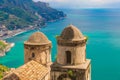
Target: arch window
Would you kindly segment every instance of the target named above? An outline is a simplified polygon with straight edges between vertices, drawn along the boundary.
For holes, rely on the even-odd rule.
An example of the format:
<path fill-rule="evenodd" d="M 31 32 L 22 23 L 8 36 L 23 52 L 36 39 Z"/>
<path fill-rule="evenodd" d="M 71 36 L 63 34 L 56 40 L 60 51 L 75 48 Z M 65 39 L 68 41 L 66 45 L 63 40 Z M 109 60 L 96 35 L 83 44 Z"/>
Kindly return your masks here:
<path fill-rule="evenodd" d="M 32 53 L 32 58 L 36 57 L 35 56 L 35 53 Z"/>
<path fill-rule="evenodd" d="M 67 64 L 71 64 L 71 52 L 70 51 L 66 51 L 66 62 Z"/>

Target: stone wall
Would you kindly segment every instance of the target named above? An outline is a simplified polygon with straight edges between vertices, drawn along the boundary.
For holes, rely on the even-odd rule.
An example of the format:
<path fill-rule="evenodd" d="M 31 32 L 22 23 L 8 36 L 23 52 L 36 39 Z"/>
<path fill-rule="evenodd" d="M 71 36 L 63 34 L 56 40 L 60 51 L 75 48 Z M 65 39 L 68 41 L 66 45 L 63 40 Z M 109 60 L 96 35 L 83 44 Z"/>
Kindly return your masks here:
<path fill-rule="evenodd" d="M 58 69 L 59 70 L 55 69 L 57 70 L 52 70 L 51 75 L 51 80 L 90 80 L 86 78 L 86 70 L 72 69 L 60 69 L 62 70 Z"/>
<path fill-rule="evenodd" d="M 43 46 L 31 45 L 33 46 L 29 45 L 24 45 L 24 51 L 25 55 L 24 53 L 25 59 L 25 63 L 29 62 L 30 60 L 34 60 L 40 63 L 41 64 L 45 65 L 46 64 L 50 62 L 51 62 L 51 55 L 50 57 L 51 53 L 51 47 L 49 46 Z"/>
<path fill-rule="evenodd" d="M 66 60 L 67 60 L 66 57 L 67 59 L 66 55 L 66 51 L 70 51 L 71 53 L 71 59 L 70 57 L 71 61 L 71 65 L 77 65 L 85 62 L 86 58 L 86 46 L 78 46 L 74 47 L 62 46 L 58 45 L 58 51 L 57 58 L 57 62 L 60 64 L 67 65 Z"/>
<path fill-rule="evenodd" d="M 86 80 L 91 80 L 91 64 L 90 64 L 87 69 L 85 73 L 86 77 Z"/>

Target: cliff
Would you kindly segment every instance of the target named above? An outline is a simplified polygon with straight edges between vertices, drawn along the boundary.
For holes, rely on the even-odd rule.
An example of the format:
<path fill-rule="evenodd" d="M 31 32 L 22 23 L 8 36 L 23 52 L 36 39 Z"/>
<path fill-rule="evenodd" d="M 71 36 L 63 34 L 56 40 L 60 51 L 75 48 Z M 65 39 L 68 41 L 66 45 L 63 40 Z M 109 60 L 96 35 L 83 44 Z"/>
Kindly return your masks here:
<path fill-rule="evenodd" d="M 39 27 L 43 25 L 48 21 L 52 21 L 55 20 L 60 19 L 66 16 L 62 11 L 59 11 L 50 7 L 48 3 L 40 2 L 34 2 L 31 0 L 0 0 L 0 23 L 1 25 L 5 25 L 7 28 L 7 29 L 11 30 L 20 29 L 27 27 L 31 25 L 33 26 L 37 26 Z"/>
<path fill-rule="evenodd" d="M 5 53 L 9 51 L 11 48 L 12 47 L 14 46 L 14 43 L 7 43 L 6 41 L 0 40 L 0 57 L 5 55 Z"/>

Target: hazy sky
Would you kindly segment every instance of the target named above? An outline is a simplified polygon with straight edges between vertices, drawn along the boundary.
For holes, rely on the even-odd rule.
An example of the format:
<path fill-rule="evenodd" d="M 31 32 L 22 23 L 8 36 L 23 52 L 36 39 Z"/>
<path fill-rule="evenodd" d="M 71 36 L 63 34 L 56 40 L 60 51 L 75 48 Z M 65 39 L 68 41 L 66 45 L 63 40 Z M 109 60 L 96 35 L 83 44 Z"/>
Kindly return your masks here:
<path fill-rule="evenodd" d="M 120 0 L 33 0 L 36 1 L 41 1 L 50 3 L 50 6 L 57 8 L 120 8 Z"/>

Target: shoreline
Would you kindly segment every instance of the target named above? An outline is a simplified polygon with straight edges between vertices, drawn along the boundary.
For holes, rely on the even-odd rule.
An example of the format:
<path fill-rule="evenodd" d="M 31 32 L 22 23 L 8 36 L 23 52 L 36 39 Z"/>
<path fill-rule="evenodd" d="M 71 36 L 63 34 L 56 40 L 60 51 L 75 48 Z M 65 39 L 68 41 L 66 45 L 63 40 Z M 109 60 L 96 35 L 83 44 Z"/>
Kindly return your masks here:
<path fill-rule="evenodd" d="M 33 30 L 36 28 L 34 27 L 31 28 L 19 29 L 11 31 L 11 33 L 4 36 L 0 37 L 0 40 L 6 40 L 7 39 L 18 35 L 28 31 Z"/>
<path fill-rule="evenodd" d="M 58 19 L 47 21 L 46 24 L 39 27 L 30 26 L 26 28 L 13 30 L 12 31 L 8 30 L 3 32 L 3 35 L 5 32 L 5 35 L 0 36 L 0 40 L 5 40 L 9 38 L 11 38 L 18 35 L 31 30 L 37 29 L 40 28 L 38 29 L 45 28 L 43 27 L 47 25 L 47 23 L 51 23 L 55 22 L 59 20 L 62 20 L 66 18 L 66 15 L 65 17 L 61 17 Z"/>
<path fill-rule="evenodd" d="M 30 27 L 22 29 L 18 29 L 16 30 L 10 31 L 11 33 L 4 36 L 3 34 L 2 38 L 0 35 L 0 40 L 4 40 L 18 35 L 31 30 L 37 29 L 39 27 L 35 27 L 31 26 Z M 67 17 L 62 17 L 59 19 L 49 21 L 44 25 L 40 27 L 39 28 L 39 29 L 45 26 L 46 26 L 47 23 L 57 22 L 56 21 L 65 19 Z M 7 30 L 6 33 L 8 32 Z"/>

